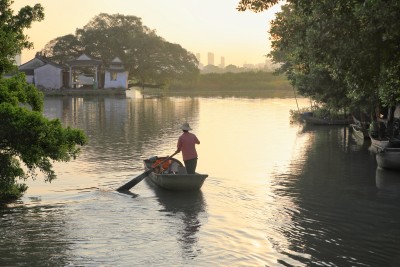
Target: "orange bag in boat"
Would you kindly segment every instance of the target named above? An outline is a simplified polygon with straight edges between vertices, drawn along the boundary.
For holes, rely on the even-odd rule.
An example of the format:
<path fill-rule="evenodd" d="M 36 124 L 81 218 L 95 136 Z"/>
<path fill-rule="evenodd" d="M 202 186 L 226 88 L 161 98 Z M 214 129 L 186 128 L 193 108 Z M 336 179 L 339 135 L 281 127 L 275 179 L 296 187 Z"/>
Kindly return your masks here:
<path fill-rule="evenodd" d="M 167 170 L 169 166 L 172 162 L 172 160 L 168 160 L 166 161 L 161 165 L 156 168 L 156 172 L 160 173 L 164 170 Z M 161 159 L 157 159 L 152 165 L 152 168 L 156 167 L 159 164 L 164 160 L 166 159 L 164 158 L 159 158 Z"/>

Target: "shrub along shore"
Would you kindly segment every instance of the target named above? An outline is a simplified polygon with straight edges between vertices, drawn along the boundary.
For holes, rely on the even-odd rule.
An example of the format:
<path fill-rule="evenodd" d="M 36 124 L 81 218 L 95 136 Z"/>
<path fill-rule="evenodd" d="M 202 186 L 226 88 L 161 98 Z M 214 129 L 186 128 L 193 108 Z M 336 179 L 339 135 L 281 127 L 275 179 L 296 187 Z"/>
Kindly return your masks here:
<path fill-rule="evenodd" d="M 230 73 L 232 72 L 224 73 L 215 73 L 201 74 L 196 82 L 188 82 L 176 81 L 171 83 L 168 88 L 170 92 L 189 91 L 213 92 L 234 91 L 253 91 L 276 90 L 292 90 L 290 84 L 284 75 L 277 75 L 273 73 L 260 71 L 255 72 L 251 71 L 252 72 Z"/>
<path fill-rule="evenodd" d="M 196 82 L 191 82 L 175 81 L 162 88 L 153 86 L 137 87 L 145 97 L 176 96 L 189 96 L 212 97 L 264 97 L 281 98 L 294 97 L 293 90 L 286 77 L 269 72 L 260 72 L 222 73 L 216 73 L 200 74 Z"/>

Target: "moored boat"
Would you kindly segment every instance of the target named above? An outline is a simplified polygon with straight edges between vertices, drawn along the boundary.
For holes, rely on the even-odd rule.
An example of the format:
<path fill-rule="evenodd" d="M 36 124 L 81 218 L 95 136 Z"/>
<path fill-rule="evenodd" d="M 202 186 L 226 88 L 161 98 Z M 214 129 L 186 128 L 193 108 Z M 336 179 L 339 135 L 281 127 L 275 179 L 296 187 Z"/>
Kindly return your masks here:
<path fill-rule="evenodd" d="M 363 116 L 363 120 L 356 119 L 358 118 L 353 114 L 352 115 L 352 116 L 354 124 L 355 124 L 364 130 L 368 131 L 369 128 L 371 123 L 370 122 L 368 119 L 366 121 L 366 116 Z"/>
<path fill-rule="evenodd" d="M 360 125 L 354 124 L 349 125 L 351 126 L 352 131 L 354 135 L 355 136 L 360 139 L 368 139 L 369 137 L 368 132 L 364 129 L 359 126 Z"/>
<path fill-rule="evenodd" d="M 208 174 L 201 174 L 197 173 L 193 174 L 187 174 L 186 169 L 182 163 L 178 159 L 172 158 L 166 163 L 168 164 L 163 164 L 162 168 L 157 168 L 152 172 L 148 176 L 146 179 L 150 180 L 152 183 L 162 188 L 169 190 L 183 191 L 198 190 L 201 188 L 205 180 L 208 176 Z M 153 167 L 157 160 L 163 160 L 167 157 L 152 157 L 152 158 L 144 160 L 144 167 L 146 171 Z"/>
<path fill-rule="evenodd" d="M 369 130 L 370 122 L 365 121 L 361 121 L 356 118 L 353 113 L 352 117 L 353 119 L 353 124 L 352 122 L 351 126 L 355 135 L 361 139 L 369 139 Z"/>
<path fill-rule="evenodd" d="M 390 142 L 389 138 L 379 138 L 375 137 L 370 134 L 369 135 L 369 136 L 371 140 L 371 144 L 375 149 L 382 150 L 388 147 L 390 143 L 389 140 Z"/>
<path fill-rule="evenodd" d="M 390 138 L 386 137 L 380 138 L 372 136 L 374 135 L 369 134 L 371 141 L 371 147 L 378 152 L 387 148 L 400 148 L 400 139 L 398 138 Z"/>
<path fill-rule="evenodd" d="M 400 170 L 400 148 L 385 148 L 381 150 L 380 149 L 376 156 L 377 164 L 380 168 L 392 170 Z"/>

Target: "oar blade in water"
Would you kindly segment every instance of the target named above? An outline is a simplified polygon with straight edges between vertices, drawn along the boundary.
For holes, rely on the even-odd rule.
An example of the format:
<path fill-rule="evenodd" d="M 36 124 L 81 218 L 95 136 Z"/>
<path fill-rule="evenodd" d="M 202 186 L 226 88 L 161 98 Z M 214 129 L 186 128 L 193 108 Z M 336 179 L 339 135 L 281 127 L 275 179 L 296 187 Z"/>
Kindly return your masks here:
<path fill-rule="evenodd" d="M 117 189 L 117 191 L 127 191 L 131 189 L 133 187 L 140 182 L 149 175 L 151 171 L 154 171 L 151 169 L 134 178 L 128 182 Z"/>
<path fill-rule="evenodd" d="M 161 165 L 168 160 L 178 153 L 180 152 L 176 151 L 172 155 L 165 158 L 165 159 L 155 166 L 141 174 L 122 186 L 117 189 L 117 191 L 121 192 L 122 191 L 127 191 L 131 189 L 133 187 L 140 182 L 152 172 L 156 169 L 155 168 Z"/>

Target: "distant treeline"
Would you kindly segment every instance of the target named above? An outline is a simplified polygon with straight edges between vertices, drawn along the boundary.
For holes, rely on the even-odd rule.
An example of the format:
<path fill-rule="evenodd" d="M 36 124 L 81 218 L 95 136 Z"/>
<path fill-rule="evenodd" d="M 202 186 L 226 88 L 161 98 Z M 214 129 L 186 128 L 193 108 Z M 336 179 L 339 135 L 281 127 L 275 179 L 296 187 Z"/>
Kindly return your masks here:
<path fill-rule="evenodd" d="M 197 82 L 190 83 L 177 81 L 170 84 L 169 89 L 171 91 L 183 91 L 216 92 L 220 91 L 222 92 L 249 91 L 280 90 L 284 90 L 288 91 L 292 89 L 288 81 L 285 76 L 275 74 L 270 72 L 256 71 L 258 72 L 250 71 L 251 72 L 233 73 L 230 72 L 226 73 L 216 73 L 200 74 Z"/>

